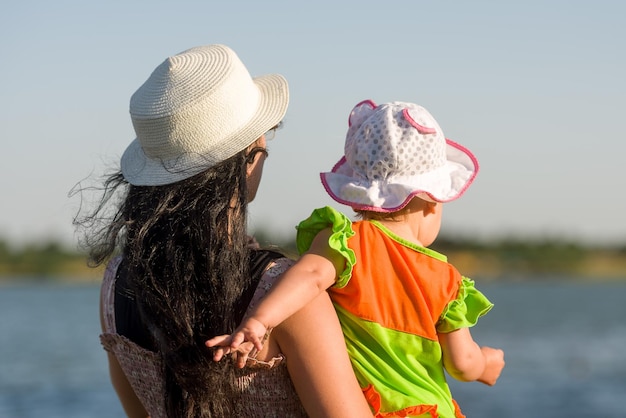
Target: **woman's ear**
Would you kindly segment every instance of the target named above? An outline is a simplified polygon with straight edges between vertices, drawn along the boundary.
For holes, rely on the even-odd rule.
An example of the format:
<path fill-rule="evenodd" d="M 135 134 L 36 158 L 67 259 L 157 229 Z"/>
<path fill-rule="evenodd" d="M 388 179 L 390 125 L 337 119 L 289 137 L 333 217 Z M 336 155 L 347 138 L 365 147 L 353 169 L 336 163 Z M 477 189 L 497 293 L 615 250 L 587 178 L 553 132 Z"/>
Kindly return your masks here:
<path fill-rule="evenodd" d="M 247 163 L 246 166 L 246 178 L 249 178 L 254 170 L 256 165 L 254 161 L 250 163 Z"/>
<path fill-rule="evenodd" d="M 246 151 L 247 158 L 246 161 L 247 165 L 246 170 L 246 176 L 250 177 L 253 171 L 254 171 L 259 159 L 256 155 L 259 152 L 263 152 L 260 150 L 266 150 L 266 144 L 265 137 L 261 135 L 256 141 L 249 145 Z M 264 151 L 266 156 L 267 156 L 267 151 Z"/>

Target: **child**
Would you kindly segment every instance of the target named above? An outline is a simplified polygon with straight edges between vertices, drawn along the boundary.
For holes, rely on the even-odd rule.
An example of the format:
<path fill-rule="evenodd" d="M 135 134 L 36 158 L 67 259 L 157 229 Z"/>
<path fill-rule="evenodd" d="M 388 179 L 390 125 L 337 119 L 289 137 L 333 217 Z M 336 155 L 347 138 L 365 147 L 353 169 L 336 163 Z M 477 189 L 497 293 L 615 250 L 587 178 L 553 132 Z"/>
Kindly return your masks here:
<path fill-rule="evenodd" d="M 350 115 L 344 155 L 330 173 L 321 173 L 322 184 L 333 199 L 352 208 L 363 220 L 352 222 L 343 214 L 329 207 L 318 209 L 298 226 L 297 244 L 302 256 L 283 276 L 263 301 L 252 310 L 233 335 L 216 337 L 206 342 L 208 347 L 217 347 L 214 359 L 219 360 L 224 354 L 237 350 L 239 364 L 243 364 L 249 351 L 261 349 L 266 332 L 299 309 L 318 294 L 328 289 L 340 320 L 355 373 L 369 403 L 377 417 L 408 416 L 459 417 L 463 415 L 451 395 L 443 370 L 460 381 L 480 381 L 489 385 L 494 385 L 504 365 L 503 350 L 477 346 L 468 329 L 494 306 L 474 286 L 474 282 L 464 277 L 447 261 L 445 256 L 427 248 L 434 241 L 440 230 L 443 203 L 459 198 L 474 179 L 478 170 L 477 160 L 469 150 L 445 138 L 438 124 L 426 109 L 412 103 L 394 102 L 377 106 L 369 99 L 356 105 Z"/>

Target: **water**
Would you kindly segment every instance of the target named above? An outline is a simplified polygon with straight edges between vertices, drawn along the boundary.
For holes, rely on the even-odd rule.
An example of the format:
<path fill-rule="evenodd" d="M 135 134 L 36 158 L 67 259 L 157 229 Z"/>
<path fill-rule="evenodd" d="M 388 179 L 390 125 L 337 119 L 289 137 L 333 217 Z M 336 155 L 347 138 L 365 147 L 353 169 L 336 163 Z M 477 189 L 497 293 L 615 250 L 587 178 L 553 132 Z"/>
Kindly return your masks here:
<path fill-rule="evenodd" d="M 450 382 L 453 393 L 468 418 L 563 418 L 594 417 L 601 418 L 626 417 L 626 282 L 593 284 L 546 281 L 548 282 L 477 283 L 497 306 L 472 331 L 478 343 L 504 348 L 507 365 L 497 385 L 491 388 L 478 383 Z M 124 417 L 123 411 L 109 382 L 105 354 L 99 343 L 98 296 L 98 285 L 17 285 L 0 287 L 0 418 L 26 418 L 43 416 L 50 418 L 97 418 Z"/>
<path fill-rule="evenodd" d="M 525 417 L 544 418 L 561 417 L 576 418 L 580 417 L 615 418 L 626 417 L 625 399 L 626 391 L 626 303 L 626 283 L 608 283 L 600 284 L 553 282 L 530 283 L 523 282 L 478 285 L 497 306 L 471 331 L 478 343 L 503 348 L 505 352 L 506 367 L 496 386 L 490 387 L 476 383 L 450 382 L 453 394 L 468 417 Z"/>
<path fill-rule="evenodd" d="M 125 416 L 109 380 L 105 353 L 99 343 L 98 289 L 97 285 L 45 285 L 0 287 L 0 418 L 13 418 L 47 417 L 52 418 L 108 418 Z"/>

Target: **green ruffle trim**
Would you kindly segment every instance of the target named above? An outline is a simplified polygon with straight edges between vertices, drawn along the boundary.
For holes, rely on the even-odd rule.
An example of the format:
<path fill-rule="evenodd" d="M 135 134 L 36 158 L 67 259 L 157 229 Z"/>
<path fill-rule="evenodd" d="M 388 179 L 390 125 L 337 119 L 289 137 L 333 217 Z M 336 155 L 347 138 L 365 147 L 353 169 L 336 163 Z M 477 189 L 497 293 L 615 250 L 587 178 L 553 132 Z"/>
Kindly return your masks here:
<path fill-rule="evenodd" d="M 462 328 L 471 327 L 475 325 L 480 317 L 484 315 L 492 309 L 493 305 L 482 292 L 476 289 L 473 280 L 463 277 L 461 283 L 458 294 L 456 299 L 450 302 L 442 314 L 437 325 L 437 332 L 446 333 Z"/>
<path fill-rule="evenodd" d="M 341 288 L 347 284 L 351 276 L 352 269 L 356 262 L 356 258 L 354 252 L 348 247 L 347 240 L 355 234 L 352 228 L 352 223 L 350 219 L 340 212 L 328 206 L 313 211 L 310 217 L 301 222 L 297 227 L 296 245 L 299 253 L 302 254 L 308 250 L 317 234 L 321 231 L 327 228 L 331 228 L 332 232 L 329 241 L 329 247 L 336 251 L 346 259 L 346 267 L 339 277 L 334 286 Z"/>

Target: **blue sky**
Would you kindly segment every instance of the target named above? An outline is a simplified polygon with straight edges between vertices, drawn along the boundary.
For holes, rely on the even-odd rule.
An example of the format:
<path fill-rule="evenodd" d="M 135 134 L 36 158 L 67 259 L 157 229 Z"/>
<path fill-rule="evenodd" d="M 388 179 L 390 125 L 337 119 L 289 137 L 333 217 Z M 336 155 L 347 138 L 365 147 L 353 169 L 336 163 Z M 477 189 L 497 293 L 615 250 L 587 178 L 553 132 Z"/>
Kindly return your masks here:
<path fill-rule="evenodd" d="M 0 174 L 0 237 L 17 245 L 55 238 L 72 245 L 76 239 L 71 220 L 81 202 L 67 193 L 80 180 L 115 166 L 127 144 L 135 137 L 127 110 L 130 96 L 164 58 L 198 44 L 225 43 L 235 50 L 254 76 L 276 71 L 286 76 L 291 86 L 291 102 L 284 127 L 270 144 L 270 156 L 257 200 L 250 207 L 252 229 L 262 226 L 285 236 L 315 207 L 327 205 L 343 208 L 326 196 L 317 173 L 329 170 L 342 154 L 348 114 L 353 105 L 367 97 L 379 103 L 397 100 L 419 103 L 431 111 L 448 137 L 470 148 L 480 160 L 481 171 L 466 195 L 444 208 L 444 232 L 482 239 L 515 236 L 573 239 L 593 243 L 626 243 L 626 208 L 624 164 L 626 145 L 623 123 L 626 113 L 626 30 L 623 25 L 626 3 L 619 1 L 522 1 L 429 2 L 413 0 L 386 2 L 361 0 L 301 2 L 279 1 L 31 1 L 27 0 L 3 6 L 0 22 L 0 133 L 4 150 Z"/>

